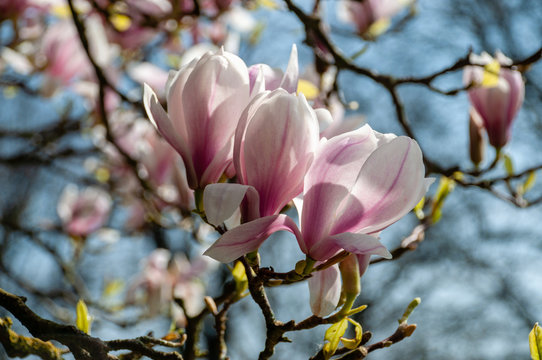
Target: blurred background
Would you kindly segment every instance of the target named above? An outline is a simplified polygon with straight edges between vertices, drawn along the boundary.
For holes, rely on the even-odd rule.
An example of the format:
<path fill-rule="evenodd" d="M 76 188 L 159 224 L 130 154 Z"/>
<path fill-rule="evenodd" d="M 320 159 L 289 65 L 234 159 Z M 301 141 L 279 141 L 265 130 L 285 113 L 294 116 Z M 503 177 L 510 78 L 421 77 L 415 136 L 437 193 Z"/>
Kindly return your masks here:
<path fill-rule="evenodd" d="M 0 77 L 0 288 L 27 297 L 29 307 L 45 318 L 74 323 L 76 300 L 84 298 L 94 319 L 91 334 L 106 339 L 138 337 L 151 331 L 161 337 L 176 323 L 182 325 L 183 319 L 168 305 L 152 299 L 152 280 L 147 269 L 172 263 L 174 253 L 181 275 L 175 284 L 201 304 L 201 294 L 220 295 L 223 282 L 231 276 L 227 267 L 198 257 L 217 237 L 183 206 L 177 180 L 155 183 L 162 200 L 151 200 L 139 178 L 149 179 L 155 159 L 146 160 L 145 154 L 161 152 L 147 136 L 143 148 L 131 149 L 130 145 L 144 143 L 132 122 L 141 120 L 141 133 L 149 132 L 141 104 L 141 82 L 148 82 L 157 91 L 164 84 L 168 69 L 176 69 L 200 52 L 221 45 L 236 53 L 249 65 L 261 63 L 285 70 L 292 44 L 297 43 L 301 78 L 315 78 L 313 49 L 306 45 L 304 25 L 279 1 L 234 2 L 226 8 L 201 7 L 199 15 L 186 1 L 172 2 L 170 9 L 140 8 L 126 0 L 112 4 L 122 9 L 108 18 L 119 30 L 111 35 L 106 27 L 95 27 L 91 13 L 97 8 L 110 9 L 108 1 L 80 2 L 77 6 L 89 27 L 106 41 L 95 40 L 97 62 L 120 93 L 102 96 L 91 66 L 73 50 L 53 51 L 67 44 L 66 30 L 50 35 L 50 29 L 64 22 L 73 24 L 65 2 L 41 3 L 13 16 L 0 16 L 0 43 L 2 47 Z M 444 203 L 440 220 L 428 228 L 418 248 L 394 260 L 371 265 L 362 279 L 362 292 L 356 303 L 369 305 L 356 319 L 373 334 L 372 343 L 391 335 L 410 300 L 420 296 L 422 302 L 408 321 L 418 326 L 413 336 L 388 348 L 370 353 L 370 359 L 529 359 L 528 333 L 536 321 L 542 321 L 542 208 L 539 202 L 508 201 L 481 187 L 456 185 Z M 542 1 L 513 1 L 419 0 L 393 15 L 389 29 L 370 41 L 359 36 L 353 24 L 345 21 L 341 1 L 320 1 L 320 13 L 333 42 L 348 56 L 361 52 L 354 60 L 359 66 L 397 77 L 430 75 L 450 66 L 469 53 L 501 51 L 512 60 L 525 59 L 542 47 Z M 469 157 L 469 103 L 466 91 L 448 97 L 418 84 L 407 84 L 398 88 L 408 120 L 426 156 L 443 168 L 474 169 Z M 525 101 L 513 125 L 511 140 L 503 150 L 516 174 L 542 163 L 542 66 L 538 61 L 525 71 Z M 336 83 L 348 117 L 362 115 L 376 131 L 403 134 L 389 91 L 369 78 L 342 71 Z M 111 209 L 102 229 L 88 234 L 67 233 L 58 204 L 68 183 L 80 188 L 93 185 L 111 194 Z M 255 359 L 263 348 L 266 329 L 259 309 L 249 297 L 231 307 L 226 335 L 230 359 Z M 279 320 L 301 320 L 311 315 L 306 283 L 268 289 L 270 300 Z M 261 250 L 263 266 L 272 266 L 277 271 L 288 271 L 303 257 L 293 236 L 280 233 L 265 243 Z M 323 342 L 325 327 L 288 334 L 294 343 L 278 345 L 274 359 L 304 359 L 316 354 Z M 382 243 L 395 250 L 419 222 L 413 212 L 381 233 Z M 439 77 L 433 85 L 444 91 L 463 87 L 461 69 Z M 201 341 L 212 359 L 216 337 L 211 318 L 206 320 Z M 526 180 L 524 176 L 517 181 L 500 181 L 494 189 L 503 195 Z M 478 179 L 507 177 L 503 161 Z M 55 58 L 61 71 L 73 67 L 76 74 L 64 79 L 52 70 Z M 524 198 L 537 200 L 542 194 L 542 187 L 537 181 Z M 107 148 L 109 130 L 121 144 L 120 150 Z M 481 168 L 487 168 L 496 154 L 489 146 Z M 126 168 L 123 151 L 142 164 Z M 436 181 L 428 192 L 434 198 L 441 175 L 433 172 Z M 311 12 L 313 2 L 296 1 L 303 10 Z M 148 255 L 159 248 L 171 251 L 154 256 L 153 264 Z M 114 125 L 104 125 L 101 113 L 105 110 Z M 180 15 L 175 23 L 158 10 Z M 146 25 L 127 34 L 137 21 Z M 155 73 L 139 67 L 156 65 Z M 129 11 L 135 7 L 142 20 Z M 130 126 L 118 119 L 129 117 Z M 124 32 L 124 41 L 114 37 Z"/>

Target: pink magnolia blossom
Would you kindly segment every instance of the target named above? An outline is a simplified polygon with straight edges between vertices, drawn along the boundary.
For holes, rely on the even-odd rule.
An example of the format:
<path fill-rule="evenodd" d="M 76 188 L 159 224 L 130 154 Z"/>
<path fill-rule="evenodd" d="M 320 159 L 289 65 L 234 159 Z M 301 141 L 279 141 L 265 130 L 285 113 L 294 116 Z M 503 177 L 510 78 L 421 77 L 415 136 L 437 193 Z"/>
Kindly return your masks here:
<path fill-rule="evenodd" d="M 502 148 L 510 139 L 512 123 L 524 100 L 525 85 L 520 72 L 513 69 L 503 68 L 498 65 L 489 70 L 484 68 L 484 65 L 490 66 L 496 62 L 501 65 L 512 65 L 511 60 L 498 51 L 494 59 L 485 52 L 478 56 L 473 54 L 470 59 L 472 63 L 477 64 L 481 66 L 469 66 L 464 69 L 464 83 L 468 85 L 473 83 L 474 87 L 468 91 L 470 101 L 474 109 L 480 116 L 487 132 L 490 144 L 497 148 Z M 484 81 L 487 76 L 495 76 L 494 80 Z M 497 74 L 492 74 L 492 72 L 497 72 Z"/>
<path fill-rule="evenodd" d="M 57 207 L 57 211 L 62 223 L 63 227 L 68 234 L 75 236 L 86 236 L 102 227 L 107 222 L 111 208 L 112 202 L 111 198 L 108 193 L 96 187 L 86 187 L 83 191 L 79 191 L 74 185 L 68 185 L 64 190 L 59 199 Z"/>
<path fill-rule="evenodd" d="M 294 95 L 281 88 L 273 91 L 259 94 L 247 107 L 241 118 L 235 135 L 234 162 L 238 184 L 211 184 L 204 191 L 204 205 L 208 219 L 213 224 L 219 224 L 228 218 L 247 195 L 242 208 L 243 222 L 264 218 L 274 219 L 283 207 L 302 191 L 304 177 L 313 159 L 318 142 L 318 125 L 315 113 L 302 95 Z"/>
<path fill-rule="evenodd" d="M 192 189 L 203 188 L 208 184 L 216 183 L 232 163 L 233 149 L 233 137 L 240 115 L 250 99 L 248 71 L 244 62 L 234 54 L 220 50 L 215 53 L 209 53 L 185 66 L 171 77 L 166 90 L 168 107 L 168 113 L 164 111 L 152 89 L 146 85 L 144 91 L 144 103 L 148 116 L 164 137 L 180 154 L 186 167 L 188 183 Z"/>
<path fill-rule="evenodd" d="M 170 1 L 166 0 L 126 0 L 125 4 L 121 5 L 118 12 L 113 8 L 111 12 L 112 17 L 107 21 L 102 17 L 109 40 L 119 45 L 124 49 L 135 50 L 147 44 L 159 31 L 160 24 L 154 27 L 146 25 L 145 23 L 149 17 L 158 20 L 165 18 L 172 12 L 172 6 Z M 102 9 L 111 8 L 111 1 L 107 0 L 100 0 L 96 2 Z M 117 23 L 111 19 L 123 19 Z M 114 28 L 110 26 L 112 23 Z"/>
<path fill-rule="evenodd" d="M 259 195 L 259 213 L 257 217 L 262 217 L 276 214 L 289 202 L 302 191 L 304 177 L 312 161 L 318 142 L 318 125 L 315 114 L 306 101 L 303 95 L 288 94 L 284 89 L 279 89 L 263 94 L 255 98 L 247 108 L 241 118 L 235 135 L 234 162 L 239 184 L 252 185 Z"/>
<path fill-rule="evenodd" d="M 379 232 L 398 220 L 413 208 L 423 196 L 432 180 L 424 179 L 424 168 L 421 152 L 416 142 L 410 138 L 379 134 L 366 125 L 357 130 L 336 136 L 327 141 L 323 140 L 315 158 L 304 180 L 303 201 L 301 215 L 301 232 L 292 220 L 284 215 L 277 215 L 256 220 L 239 226 L 227 232 L 207 250 L 206 254 L 222 262 L 229 262 L 249 251 L 255 250 L 272 232 L 286 230 L 294 233 L 301 249 L 307 256 L 315 260 L 324 261 L 342 250 L 361 255 L 374 254 L 389 257 L 389 253 L 377 238 Z"/>
<path fill-rule="evenodd" d="M 339 135 L 322 144 L 314 163 L 305 180 L 301 217 L 302 238 L 298 239 L 301 250 L 314 260 L 326 260 L 342 249 L 357 254 L 378 254 L 384 256 L 390 256 L 388 252 L 378 241 L 376 237 L 379 232 L 398 220 L 412 209 L 422 198 L 431 180 L 424 179 L 424 167 L 421 152 L 416 142 L 408 137 L 396 137 L 390 134 L 384 135 L 374 131 L 366 125 L 357 130 Z"/>
<path fill-rule="evenodd" d="M 171 255 L 169 251 L 165 249 L 156 249 L 145 259 L 142 272 L 137 277 L 130 288 L 127 295 L 128 302 L 134 302 L 137 289 L 142 289 L 145 294 L 145 299 L 151 315 L 158 314 L 163 305 L 172 299 L 172 280 L 168 271 L 168 267 Z"/>

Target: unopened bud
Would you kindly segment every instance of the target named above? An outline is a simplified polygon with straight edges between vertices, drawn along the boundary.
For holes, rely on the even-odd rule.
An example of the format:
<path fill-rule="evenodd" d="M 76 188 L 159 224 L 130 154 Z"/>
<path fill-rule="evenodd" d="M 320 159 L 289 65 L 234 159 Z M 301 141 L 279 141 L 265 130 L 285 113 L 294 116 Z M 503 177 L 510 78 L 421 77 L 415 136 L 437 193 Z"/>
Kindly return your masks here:
<path fill-rule="evenodd" d="M 470 157 L 472 162 L 477 166 L 483 161 L 485 150 L 485 142 L 483 136 L 484 129 L 483 122 L 480 116 L 477 111 L 473 108 L 471 108 L 470 113 L 469 128 L 470 150 Z"/>
<path fill-rule="evenodd" d="M 356 256 L 357 255 L 351 254 L 345 258 L 339 265 L 342 281 L 343 290 L 346 295 L 357 295 L 361 292 L 360 279 L 360 275 L 358 263 Z"/>

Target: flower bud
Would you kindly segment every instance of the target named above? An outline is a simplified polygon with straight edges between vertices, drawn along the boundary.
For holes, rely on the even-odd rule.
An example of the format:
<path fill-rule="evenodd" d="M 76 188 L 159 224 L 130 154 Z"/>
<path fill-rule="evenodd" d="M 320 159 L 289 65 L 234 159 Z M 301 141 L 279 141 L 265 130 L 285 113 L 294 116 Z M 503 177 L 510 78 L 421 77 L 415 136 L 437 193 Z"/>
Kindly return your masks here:
<path fill-rule="evenodd" d="M 525 86 L 520 72 L 503 66 L 510 66 L 513 62 L 498 51 L 494 58 L 485 52 L 479 56 L 472 54 L 469 61 L 477 66 L 466 66 L 464 73 L 464 83 L 471 87 L 468 93 L 470 102 L 480 117 L 487 132 L 490 144 L 496 148 L 501 148 L 509 141 L 512 123 L 524 100 Z"/>
<path fill-rule="evenodd" d="M 351 254 L 339 264 L 339 268 L 341 273 L 342 283 L 342 288 L 343 292 L 347 295 L 354 296 L 358 295 L 361 291 L 360 279 L 360 275 L 358 263 L 356 256 L 353 254 Z"/>

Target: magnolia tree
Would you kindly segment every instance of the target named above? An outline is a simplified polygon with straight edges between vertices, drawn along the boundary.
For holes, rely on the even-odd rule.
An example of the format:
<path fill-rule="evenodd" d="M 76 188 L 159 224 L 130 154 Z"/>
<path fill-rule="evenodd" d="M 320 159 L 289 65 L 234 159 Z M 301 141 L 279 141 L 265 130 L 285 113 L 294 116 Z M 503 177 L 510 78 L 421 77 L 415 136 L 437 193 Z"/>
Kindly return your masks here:
<path fill-rule="evenodd" d="M 0 83 L 3 93 L 1 123 L 3 188 L 0 257 L 0 341 L 8 357 L 36 356 L 45 359 L 134 359 L 257 358 L 361 359 L 392 351 L 396 344 L 418 333 L 409 318 L 421 298 L 404 294 L 401 286 L 387 286 L 401 310 L 384 309 L 383 300 L 361 292 L 360 280 L 373 262 L 382 268 L 416 255 L 427 242 L 438 243 L 438 230 L 447 215 L 469 212 L 469 206 L 446 208 L 455 186 L 484 193 L 512 206 L 536 209 L 542 198 L 535 176 L 542 167 L 542 155 L 525 146 L 508 151 L 518 113 L 528 95 L 527 88 L 542 54 L 539 40 L 527 42 L 511 56 L 493 48 L 474 50 L 465 42 L 456 58 L 445 58 L 436 68 L 431 57 L 395 59 L 396 63 L 414 61 L 430 70 L 405 74 L 379 69 L 378 63 L 394 60 L 373 50 L 382 41 L 393 39 L 423 16 L 428 4 L 394 0 L 329 1 L 257 0 L 21 0 L 0 2 Z M 460 125 L 462 138 L 441 129 L 438 119 L 423 124 L 414 119 L 429 102 L 444 99 Z M 523 353 L 539 360 L 542 355 L 542 329 L 522 309 L 531 333 L 520 334 L 525 341 Z M 485 1 L 486 10 L 498 14 L 505 35 L 513 32 L 507 6 Z M 269 62 L 249 61 L 253 52 L 274 48 L 274 43 L 287 43 L 288 52 L 267 52 Z M 386 97 L 385 111 L 371 118 L 368 103 Z M 390 328 L 389 316 L 399 318 L 398 325 L 382 338 L 371 334 Z M 368 304 L 378 312 L 367 327 L 363 315 Z M 443 251 L 425 255 L 442 262 L 454 260 Z M 289 336 L 307 347 L 303 350 L 288 351 Z M 470 19 L 463 3 L 457 4 L 455 16 Z M 540 106 L 540 88 L 532 96 L 531 110 Z M 408 358 L 434 358 L 414 349 Z M 409 97 L 408 89 L 424 90 L 425 96 Z M 444 147 L 452 148 L 452 161 L 438 150 Z M 527 131 L 540 133 L 539 117 Z M 295 28 L 296 36 L 281 27 L 286 23 Z M 403 218 L 400 232 L 391 226 Z M 412 41 L 424 41 L 421 31 Z"/>

